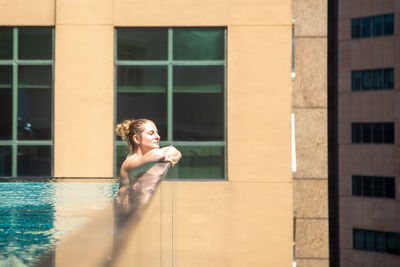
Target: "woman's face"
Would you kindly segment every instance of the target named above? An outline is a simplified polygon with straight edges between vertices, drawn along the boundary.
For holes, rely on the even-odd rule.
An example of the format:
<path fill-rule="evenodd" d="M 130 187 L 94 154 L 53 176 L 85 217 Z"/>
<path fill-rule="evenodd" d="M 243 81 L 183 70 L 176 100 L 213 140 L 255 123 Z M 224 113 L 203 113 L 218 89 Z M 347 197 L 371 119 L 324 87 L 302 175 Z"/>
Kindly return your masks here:
<path fill-rule="evenodd" d="M 144 154 L 150 150 L 154 149 L 159 148 L 159 144 L 160 136 L 159 136 L 157 128 L 153 122 L 148 122 L 143 125 L 144 129 L 141 135 L 141 137 L 139 141 L 139 146 L 143 154 Z"/>

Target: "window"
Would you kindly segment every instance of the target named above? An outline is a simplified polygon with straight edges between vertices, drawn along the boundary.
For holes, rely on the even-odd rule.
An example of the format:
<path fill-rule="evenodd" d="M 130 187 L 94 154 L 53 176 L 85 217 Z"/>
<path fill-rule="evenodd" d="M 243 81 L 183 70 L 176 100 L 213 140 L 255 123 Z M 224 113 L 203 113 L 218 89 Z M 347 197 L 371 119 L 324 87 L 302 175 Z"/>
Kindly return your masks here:
<path fill-rule="evenodd" d="M 396 254 L 400 254 L 400 233 L 391 232 L 377 231 L 373 230 L 359 229 L 353 228 L 353 248 L 357 250 L 363 250 L 380 252 L 387 253 Z"/>
<path fill-rule="evenodd" d="M 52 108 L 53 102 L 53 65 L 54 29 L 49 27 L 0 27 L 0 176 L 12 177 L 29 176 L 52 176 L 53 127 Z"/>
<path fill-rule="evenodd" d="M 385 143 L 386 144 L 394 144 L 394 122 L 388 122 L 386 123 L 351 123 L 351 133 L 352 143 L 357 144 L 361 143 L 366 144 L 370 143 L 377 144 Z"/>
<path fill-rule="evenodd" d="M 168 178 L 197 179 L 207 178 L 218 179 L 225 179 L 225 128 L 226 46 L 226 28 L 116 28 L 116 57 L 115 61 L 116 81 L 116 123 L 128 118 L 149 118 L 155 122 L 160 133 L 162 146 L 171 144 L 175 146 L 181 151 L 183 156 L 179 164 L 168 172 Z M 126 156 L 127 151 L 125 143 L 116 138 L 116 175 L 119 176 L 119 167 Z"/>
<path fill-rule="evenodd" d="M 388 68 L 384 69 L 362 70 L 351 71 L 351 91 L 358 91 L 381 90 L 389 90 L 394 89 L 394 68 Z"/>
<path fill-rule="evenodd" d="M 395 198 L 395 178 L 393 177 L 374 176 L 370 176 L 352 175 L 352 195 L 355 196 L 373 197 L 380 198 Z"/>
<path fill-rule="evenodd" d="M 352 19 L 351 24 L 351 35 L 352 39 L 366 38 L 383 36 L 384 35 L 394 35 L 394 14 L 388 14 L 386 15 L 382 15 L 365 17 Z"/>

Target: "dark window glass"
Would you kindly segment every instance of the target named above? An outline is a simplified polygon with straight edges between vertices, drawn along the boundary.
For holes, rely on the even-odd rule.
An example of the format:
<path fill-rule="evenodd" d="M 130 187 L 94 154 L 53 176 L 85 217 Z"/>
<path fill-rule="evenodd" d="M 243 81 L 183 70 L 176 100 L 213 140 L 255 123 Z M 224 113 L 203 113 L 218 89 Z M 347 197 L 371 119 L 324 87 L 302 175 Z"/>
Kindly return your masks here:
<path fill-rule="evenodd" d="M 365 143 L 371 143 L 372 141 L 372 123 L 363 123 L 362 126 L 362 142 Z"/>
<path fill-rule="evenodd" d="M 167 60 L 168 50 L 168 28 L 117 28 L 117 60 Z"/>
<path fill-rule="evenodd" d="M 52 49 L 52 29 L 44 27 L 23 27 L 18 29 L 19 36 L 18 49 L 18 55 L 19 59 L 52 59 L 53 50 Z"/>
<path fill-rule="evenodd" d="M 383 16 L 375 16 L 372 18 L 373 22 L 373 36 L 379 36 L 383 35 Z"/>
<path fill-rule="evenodd" d="M 367 230 L 366 229 L 364 233 L 365 237 L 365 249 L 369 251 L 374 251 L 375 249 L 375 232 L 373 231 Z"/>
<path fill-rule="evenodd" d="M 369 176 L 365 176 L 363 180 L 363 195 L 365 196 L 372 197 L 373 195 L 373 181 L 372 177 Z"/>
<path fill-rule="evenodd" d="M 373 89 L 378 90 L 382 89 L 383 85 L 383 70 L 379 69 L 377 70 L 373 70 L 372 73 L 372 79 Z"/>
<path fill-rule="evenodd" d="M 384 143 L 394 143 L 394 124 L 392 123 L 384 123 Z"/>
<path fill-rule="evenodd" d="M 224 105 L 224 97 L 223 93 L 175 93 L 173 97 L 174 104 L 173 107 L 173 117 L 174 125 L 173 140 L 190 141 L 211 141 L 224 140 L 224 115 L 221 110 Z"/>
<path fill-rule="evenodd" d="M 12 66 L 0 66 L 0 140 L 11 140 L 12 138 L 12 79 Z"/>
<path fill-rule="evenodd" d="M 118 93 L 117 96 L 117 104 L 118 108 L 117 113 L 117 121 L 120 122 L 126 119 L 137 118 L 146 118 L 154 121 L 160 134 L 161 140 L 167 139 L 167 93 Z"/>
<path fill-rule="evenodd" d="M 373 123 L 373 143 L 383 143 L 383 124 L 381 123 Z"/>
<path fill-rule="evenodd" d="M 224 70 L 223 66 L 175 66 L 173 71 L 174 75 L 173 80 L 173 92 L 195 92 L 204 93 L 208 92 L 219 93 L 223 92 L 224 88 Z"/>
<path fill-rule="evenodd" d="M 399 254 L 400 252 L 400 243 L 399 234 L 397 233 L 393 233 L 390 232 L 386 233 L 386 250 L 388 253 Z"/>
<path fill-rule="evenodd" d="M 361 34 L 363 38 L 367 38 L 371 36 L 371 17 L 364 17 L 366 18 L 362 18 L 362 25 Z"/>
<path fill-rule="evenodd" d="M 216 28 L 177 28 L 173 30 L 173 60 L 222 60 L 225 58 L 224 53 L 224 48 L 225 44 L 224 39 L 224 29 Z"/>
<path fill-rule="evenodd" d="M 166 139 L 167 135 L 167 66 L 118 66 L 117 69 L 117 121 L 120 122 L 125 119 L 138 118 L 148 118 L 155 122 L 162 140 Z"/>
<path fill-rule="evenodd" d="M 52 66 L 20 66 L 18 74 L 19 83 L 18 84 L 19 89 L 18 94 L 18 139 L 25 140 L 51 140 L 52 110 Z"/>
<path fill-rule="evenodd" d="M 361 87 L 361 72 L 359 71 L 352 71 L 351 75 L 352 83 L 352 91 L 360 91 Z"/>
<path fill-rule="evenodd" d="M 360 176 L 353 176 L 352 179 L 352 194 L 356 196 L 361 196 L 362 194 L 362 177 Z"/>
<path fill-rule="evenodd" d="M 118 66 L 117 71 L 117 88 L 118 92 L 130 92 L 153 93 L 157 92 L 162 93 L 167 91 L 167 66 Z"/>
<path fill-rule="evenodd" d="M 361 19 L 359 18 L 355 18 L 357 19 L 352 19 L 351 24 L 351 32 L 352 38 L 360 38 L 361 36 Z"/>
<path fill-rule="evenodd" d="M 394 16 L 393 14 L 389 14 L 384 16 L 384 34 L 387 35 L 393 35 L 394 33 Z"/>
<path fill-rule="evenodd" d="M 11 146 L 0 146 L 0 176 L 11 176 L 11 157 L 12 159 L 11 152 Z"/>
<path fill-rule="evenodd" d="M 356 249 L 364 249 L 364 231 L 362 230 L 357 229 L 353 229 L 353 248 Z"/>
<path fill-rule="evenodd" d="M 352 143 L 361 143 L 361 123 L 352 123 Z"/>
<path fill-rule="evenodd" d="M 191 147 L 187 147 L 179 146 L 177 147 L 184 156 L 183 156 L 178 165 L 174 166 L 174 168 L 170 168 L 167 174 L 167 178 L 176 178 L 176 177 L 192 179 L 202 178 L 206 177 L 211 178 L 225 178 L 224 169 L 224 147 L 212 147 L 205 146 Z"/>
<path fill-rule="evenodd" d="M 375 234 L 375 250 L 379 252 L 385 252 L 385 234 L 384 232 L 376 231 Z"/>
<path fill-rule="evenodd" d="M 12 28 L 6 27 L 1 27 L 0 30 L 0 60 L 5 59 L 12 59 L 13 57 L 12 53 L 13 47 L 13 32 Z"/>
<path fill-rule="evenodd" d="M 364 70 L 362 73 L 362 89 L 365 90 L 370 90 L 371 88 L 372 72 L 369 70 Z"/>
<path fill-rule="evenodd" d="M 384 82 L 383 87 L 386 89 L 393 89 L 394 87 L 394 69 L 392 68 L 387 68 L 389 69 L 384 69 Z"/>
<path fill-rule="evenodd" d="M 385 197 L 388 198 L 395 198 L 395 179 L 392 177 L 386 177 L 385 180 Z"/>
<path fill-rule="evenodd" d="M 46 177 L 51 176 L 51 146 L 19 146 L 18 149 L 17 172 L 17 176 L 44 176 Z"/>
<path fill-rule="evenodd" d="M 380 177 L 373 177 L 373 193 L 374 197 L 384 197 L 384 178 Z"/>

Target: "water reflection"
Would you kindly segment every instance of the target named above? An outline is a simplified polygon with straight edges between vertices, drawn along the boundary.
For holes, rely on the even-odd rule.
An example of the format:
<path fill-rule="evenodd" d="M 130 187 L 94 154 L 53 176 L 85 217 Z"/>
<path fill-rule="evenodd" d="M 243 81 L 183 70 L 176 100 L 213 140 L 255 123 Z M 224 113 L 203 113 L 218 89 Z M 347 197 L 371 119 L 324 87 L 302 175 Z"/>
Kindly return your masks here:
<path fill-rule="evenodd" d="M 75 182 L 65 183 L 41 182 L 0 182 L 0 266 L 33 266 L 44 255 L 49 254 L 66 234 L 83 224 L 88 218 L 90 211 L 102 209 L 114 196 L 117 190 L 118 183 L 95 183 L 85 182 L 79 183 Z"/>

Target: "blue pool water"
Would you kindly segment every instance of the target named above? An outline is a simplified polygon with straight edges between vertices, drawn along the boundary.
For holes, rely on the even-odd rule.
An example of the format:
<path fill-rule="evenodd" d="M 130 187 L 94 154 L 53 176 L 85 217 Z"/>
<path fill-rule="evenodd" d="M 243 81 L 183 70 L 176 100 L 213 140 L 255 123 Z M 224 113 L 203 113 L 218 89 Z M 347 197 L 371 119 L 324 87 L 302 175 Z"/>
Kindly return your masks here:
<path fill-rule="evenodd" d="M 42 256 L 54 249 L 57 242 L 83 220 L 85 212 L 101 209 L 114 198 L 118 188 L 118 183 L 112 182 L 0 182 L 0 267 L 25 266 L 34 266 Z"/>

